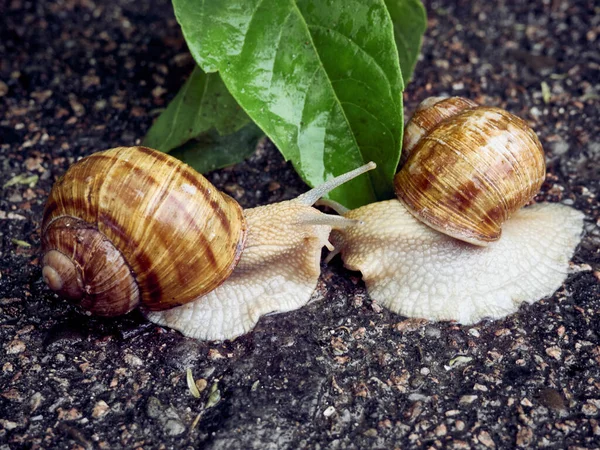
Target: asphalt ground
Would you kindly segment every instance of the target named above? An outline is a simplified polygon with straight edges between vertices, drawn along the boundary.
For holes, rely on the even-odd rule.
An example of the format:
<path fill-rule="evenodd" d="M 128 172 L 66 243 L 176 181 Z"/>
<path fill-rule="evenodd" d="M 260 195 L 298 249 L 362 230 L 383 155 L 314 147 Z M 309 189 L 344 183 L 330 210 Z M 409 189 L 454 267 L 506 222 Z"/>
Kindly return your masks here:
<path fill-rule="evenodd" d="M 428 1 L 429 26 L 414 77 L 404 93 L 407 117 L 421 100 L 432 95 L 463 95 L 485 104 L 502 107 L 526 119 L 538 133 L 547 153 L 548 177 L 535 201 L 563 202 L 586 213 L 586 234 L 573 258 L 572 273 L 557 293 L 497 322 L 484 321 L 471 326 L 413 320 L 386 311 L 370 300 L 358 273 L 348 272 L 337 259 L 323 269 L 312 303 L 298 311 L 263 318 L 254 331 L 231 342 L 199 342 L 147 322 L 138 311 L 113 320 L 88 317 L 44 287 L 38 262 L 42 208 L 52 184 L 77 158 L 108 147 L 137 144 L 159 112 L 175 94 L 193 65 L 168 2 L 147 0 L 98 2 L 87 0 L 40 1 L 0 0 L 0 184 L 0 366 L 0 449 L 68 448 L 343 449 L 375 448 L 600 448 L 600 222 L 599 47 L 600 13 L 597 1 Z M 267 140 L 245 163 L 209 174 L 210 181 L 247 207 L 288 199 L 308 189 Z M 191 369 L 201 397 L 192 396 L 186 382 L 186 370 Z"/>

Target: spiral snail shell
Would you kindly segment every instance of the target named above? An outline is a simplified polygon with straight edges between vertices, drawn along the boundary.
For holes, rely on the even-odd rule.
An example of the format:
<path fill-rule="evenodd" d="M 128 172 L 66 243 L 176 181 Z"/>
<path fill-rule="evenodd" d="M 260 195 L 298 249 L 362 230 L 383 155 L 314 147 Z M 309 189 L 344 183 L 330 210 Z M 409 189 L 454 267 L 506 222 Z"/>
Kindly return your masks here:
<path fill-rule="evenodd" d="M 143 147 L 121 147 L 94 154 L 73 165 L 54 186 L 47 202 L 42 223 L 43 276 L 49 286 L 58 293 L 72 300 L 79 300 L 83 308 L 97 315 L 112 316 L 127 313 L 142 303 L 149 310 L 160 310 L 183 304 L 214 289 L 229 276 L 240 258 L 246 232 L 246 224 L 241 207 L 231 198 L 215 189 L 206 179 L 189 167 L 166 155 Z"/>
<path fill-rule="evenodd" d="M 330 190 L 374 167 L 372 163 L 338 177 L 292 200 L 244 211 L 232 198 L 220 192 L 203 177 L 188 166 L 168 155 L 145 147 L 121 147 L 90 155 L 73 165 L 55 184 L 47 201 L 42 222 L 42 272 L 44 280 L 51 289 L 96 315 L 111 316 L 124 314 L 139 306 L 151 321 L 180 330 L 188 336 L 209 339 L 232 338 L 251 329 L 263 314 L 298 308 L 308 301 L 317 283 L 321 247 L 330 246 L 328 239 L 331 229 L 355 224 L 354 220 L 324 214 L 310 206 Z"/>
<path fill-rule="evenodd" d="M 516 211 L 530 201 L 540 188 L 545 178 L 545 163 L 543 149 L 533 130 L 521 119 L 501 109 L 479 106 L 465 99 L 455 97 L 445 99 L 435 98 L 419 109 L 411 120 L 404 140 L 407 145 L 405 163 L 394 179 L 395 189 L 398 197 L 416 218 L 433 228 L 450 236 L 477 245 L 484 245 L 500 237 L 502 224 Z"/>
<path fill-rule="evenodd" d="M 544 180 L 545 166 L 543 150 L 535 134 L 523 120 L 498 108 L 482 107 L 469 100 L 455 97 L 446 99 L 433 98 L 423 101 L 407 125 L 404 140 L 403 165 L 393 181 L 398 199 L 376 203 L 351 211 L 338 210 L 346 217 L 363 221 L 364 226 L 333 231 L 332 241 L 336 248 L 329 259 L 340 252 L 347 268 L 361 271 L 371 298 L 394 311 L 412 317 L 473 323 L 485 317 L 498 318 L 515 311 L 522 302 L 533 302 L 553 293 L 565 280 L 569 260 L 581 237 L 583 214 L 564 205 L 542 204 L 522 208 L 536 194 Z"/>

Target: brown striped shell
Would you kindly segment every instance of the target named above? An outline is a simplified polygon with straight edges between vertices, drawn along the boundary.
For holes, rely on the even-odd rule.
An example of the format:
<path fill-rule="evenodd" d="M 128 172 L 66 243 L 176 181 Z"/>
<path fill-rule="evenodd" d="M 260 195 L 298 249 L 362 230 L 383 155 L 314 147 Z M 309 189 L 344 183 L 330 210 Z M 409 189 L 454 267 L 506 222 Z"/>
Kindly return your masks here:
<path fill-rule="evenodd" d="M 126 313 L 140 304 L 150 310 L 163 310 L 186 303 L 216 288 L 231 274 L 241 254 L 246 234 L 246 225 L 241 207 L 232 199 L 219 191 L 202 176 L 176 159 L 163 153 L 143 147 L 121 147 L 90 155 L 74 164 L 53 187 L 45 208 L 42 226 L 43 276 L 50 288 L 65 297 L 80 303 L 82 307 L 98 315 L 112 316 Z"/>
<path fill-rule="evenodd" d="M 434 229 L 461 240 L 478 245 L 485 245 L 500 238 L 502 224 L 516 211 L 530 201 L 540 188 L 545 178 L 545 161 L 542 147 L 535 133 L 523 120 L 499 108 L 479 106 L 469 100 L 455 97 L 446 99 L 436 98 L 428 99 L 417 111 L 407 126 L 404 141 L 404 164 L 394 179 L 396 194 L 414 216 Z"/>

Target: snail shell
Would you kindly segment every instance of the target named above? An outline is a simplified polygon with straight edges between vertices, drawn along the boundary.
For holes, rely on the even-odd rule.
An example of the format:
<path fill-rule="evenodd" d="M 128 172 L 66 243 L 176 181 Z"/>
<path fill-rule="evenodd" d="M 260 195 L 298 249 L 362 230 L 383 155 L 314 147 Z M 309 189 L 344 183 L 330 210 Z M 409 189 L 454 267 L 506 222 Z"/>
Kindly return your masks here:
<path fill-rule="evenodd" d="M 478 106 L 470 100 L 454 97 L 445 99 L 435 98 L 426 100 L 417 111 L 409 123 L 405 137 L 405 163 L 394 179 L 396 194 L 414 216 L 431 227 L 452 237 L 477 245 L 485 245 L 500 238 L 502 224 L 516 211 L 530 201 L 540 188 L 545 178 L 545 161 L 542 147 L 535 133 L 523 120 L 499 108 Z"/>
<path fill-rule="evenodd" d="M 43 277 L 51 289 L 97 315 L 112 316 L 123 314 L 142 304 L 149 310 L 162 310 L 188 302 L 217 287 L 231 274 L 242 252 L 246 231 L 242 208 L 232 199 L 219 191 L 202 176 L 186 165 L 167 155 L 144 147 L 120 147 L 91 155 L 74 164 L 52 188 L 44 213 L 42 227 Z"/>

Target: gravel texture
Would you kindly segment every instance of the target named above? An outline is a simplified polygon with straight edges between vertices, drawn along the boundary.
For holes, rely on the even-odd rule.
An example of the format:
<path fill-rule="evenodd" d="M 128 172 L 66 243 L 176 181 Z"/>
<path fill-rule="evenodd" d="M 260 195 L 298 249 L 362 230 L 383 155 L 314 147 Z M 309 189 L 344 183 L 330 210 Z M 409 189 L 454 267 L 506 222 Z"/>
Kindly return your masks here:
<path fill-rule="evenodd" d="M 38 263 L 40 214 L 52 183 L 76 159 L 97 150 L 138 142 L 160 111 L 174 95 L 193 65 L 168 1 L 0 0 L 0 243 L 0 449 L 37 448 L 99 449 L 128 448 L 284 449 L 431 448 L 600 448 L 600 132 L 600 57 L 599 52 L 600 10 L 595 0 L 479 1 L 428 1 L 429 26 L 414 80 L 405 92 L 407 114 L 429 95 L 460 94 L 485 104 L 502 106 L 533 124 L 546 148 L 549 174 L 537 201 L 564 202 L 586 213 L 586 234 L 573 259 L 573 273 L 555 296 L 524 307 L 504 320 L 467 326 L 408 319 L 388 312 L 371 302 L 357 273 L 345 271 L 338 259 L 324 269 L 313 302 L 299 311 L 263 318 L 253 332 L 232 342 L 199 342 L 146 322 L 139 312 L 111 320 L 87 317 L 43 287 Z M 268 141 L 246 163 L 211 174 L 209 179 L 247 207 L 293 197 L 307 189 Z M 200 397 L 193 397 L 186 381 L 186 369 L 191 369 Z"/>

